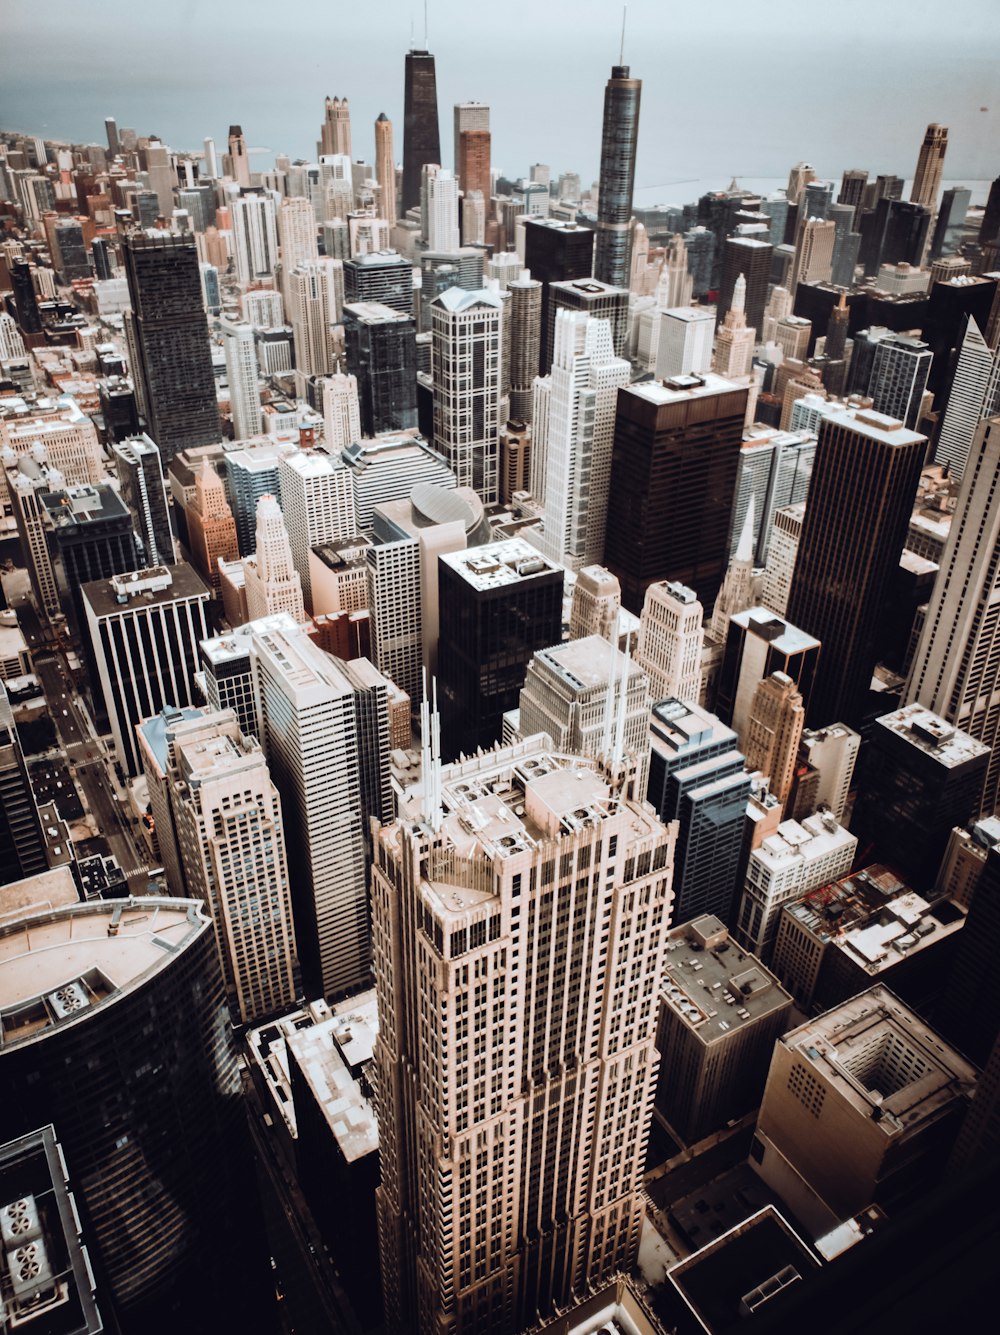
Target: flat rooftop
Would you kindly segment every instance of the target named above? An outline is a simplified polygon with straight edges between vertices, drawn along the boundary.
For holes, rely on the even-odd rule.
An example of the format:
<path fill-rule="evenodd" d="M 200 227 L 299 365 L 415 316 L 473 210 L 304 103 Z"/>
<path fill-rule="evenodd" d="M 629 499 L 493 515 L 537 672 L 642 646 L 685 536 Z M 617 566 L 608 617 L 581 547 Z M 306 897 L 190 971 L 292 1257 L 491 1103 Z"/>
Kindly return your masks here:
<path fill-rule="evenodd" d="M 162 772 L 166 772 L 168 757 L 167 730 L 179 723 L 204 717 L 206 712 L 205 708 L 194 706 L 169 706 L 159 713 L 139 723 L 136 730 L 154 756 Z"/>
<path fill-rule="evenodd" d="M 685 702 L 673 698 L 653 704 L 651 722 L 651 733 L 654 745 L 658 743 L 667 747 L 679 757 L 689 752 L 694 756 L 704 747 L 726 745 L 735 748 L 738 742 L 737 733 L 717 717 L 693 702 Z"/>
<path fill-rule="evenodd" d="M 825 413 L 824 420 L 838 426 L 845 427 L 874 441 L 897 446 L 905 446 L 918 442 L 926 442 L 926 437 L 905 427 L 899 420 L 870 408 L 849 410 L 836 406 Z"/>
<path fill-rule="evenodd" d="M 765 640 L 781 653 L 792 655 L 820 647 L 820 641 L 761 605 L 733 614 L 731 620 L 744 629 Z"/>
<path fill-rule="evenodd" d="M 107 1004 L 165 966 L 175 954 L 212 927 L 197 901 L 165 898 L 144 898 L 112 901 L 96 901 L 60 907 L 0 925 L 0 1049 L 30 1042 L 54 1027 L 75 1024 L 102 1004 Z"/>
<path fill-rule="evenodd" d="M 613 675 L 619 681 L 625 659 L 616 646 L 596 634 L 537 651 L 534 659 L 575 693 L 585 693 L 596 687 L 607 687 Z M 641 668 L 634 660 L 630 660 L 630 678 L 641 673 Z"/>
<path fill-rule="evenodd" d="M 368 1075 L 374 1056 L 374 1044 L 379 1029 L 374 991 L 340 1004 L 330 1019 L 296 1030 L 287 1037 L 287 1048 L 323 1113 L 345 1161 L 353 1163 L 378 1150 L 378 1128 Z"/>
<path fill-rule="evenodd" d="M 753 850 L 751 857 L 765 866 L 773 874 L 787 867 L 825 856 L 832 851 L 857 844 L 857 839 L 829 813 L 816 813 L 801 821 L 787 820 L 780 823 L 775 833 L 765 838 L 759 847 Z"/>
<path fill-rule="evenodd" d="M 946 768 L 952 769 L 989 754 L 990 748 L 920 704 L 914 703 L 879 718 L 877 725 L 902 738 Z"/>
<path fill-rule="evenodd" d="M 724 394 L 745 393 L 745 387 L 712 372 L 706 372 L 702 375 L 678 376 L 662 382 L 653 380 L 625 386 L 621 392 L 642 398 L 657 406 L 671 405 Z"/>
<path fill-rule="evenodd" d="M 781 1303 L 782 1293 L 820 1267 L 820 1262 L 773 1206 L 768 1206 L 668 1270 L 668 1277 L 703 1327 L 713 1335 L 723 1335 L 732 1330 L 752 1330 L 755 1311 L 770 1320 Z"/>
<path fill-rule="evenodd" d="M 82 585 L 83 598 L 97 617 L 126 613 L 170 604 L 185 599 L 199 598 L 206 601 L 213 595 L 194 568 L 186 563 L 146 569 Z"/>
<path fill-rule="evenodd" d="M 57 529 L 84 527 L 90 523 L 129 518 L 128 508 L 113 487 L 108 484 L 74 486 L 61 491 L 43 492 L 39 499 L 52 526 Z"/>
<path fill-rule="evenodd" d="M 26 916 L 28 912 L 78 903 L 80 898 L 69 865 L 54 868 L 38 874 L 0 886 L 0 928 L 11 919 Z"/>
<path fill-rule="evenodd" d="M 438 561 L 450 567 L 475 589 L 480 590 L 512 585 L 539 576 L 563 575 L 562 568 L 551 562 L 523 539 L 512 538 L 456 552 L 441 554 Z"/>
<path fill-rule="evenodd" d="M 371 301 L 365 302 L 348 302 L 344 304 L 343 310 L 349 313 L 359 320 L 368 324 L 399 323 L 412 324 L 413 319 L 412 315 L 397 310 L 382 303 Z M 369 256 L 359 257 L 359 262 L 369 258 Z"/>
<path fill-rule="evenodd" d="M 792 999 L 769 970 L 731 939 L 725 925 L 713 915 L 705 915 L 672 930 L 668 935 L 663 986 L 660 993 L 663 1004 L 706 1044 L 717 1042 L 734 1029 L 791 1005 Z"/>
<path fill-rule="evenodd" d="M 363 535 L 356 535 L 338 543 L 327 543 L 312 547 L 311 551 L 320 562 L 332 571 L 339 572 L 350 567 L 366 567 L 365 549 L 372 545 L 371 539 Z"/>

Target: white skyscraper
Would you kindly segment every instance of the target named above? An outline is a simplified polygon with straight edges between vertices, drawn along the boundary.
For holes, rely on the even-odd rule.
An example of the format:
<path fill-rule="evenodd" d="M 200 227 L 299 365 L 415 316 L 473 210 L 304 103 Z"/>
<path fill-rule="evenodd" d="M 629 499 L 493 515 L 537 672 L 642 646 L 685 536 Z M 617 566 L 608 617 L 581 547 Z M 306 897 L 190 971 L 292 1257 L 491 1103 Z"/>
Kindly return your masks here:
<path fill-rule="evenodd" d="M 261 402 L 259 389 L 258 368 L 254 330 L 249 323 L 221 319 L 220 324 L 225 354 L 231 413 L 235 439 L 244 440 L 261 432 Z"/>
<path fill-rule="evenodd" d="M 19 358 L 25 355 L 25 346 L 17 325 L 13 317 L 6 313 L 0 313 L 0 360 L 11 358 Z"/>
<path fill-rule="evenodd" d="M 343 302 L 343 277 L 342 262 L 335 260 L 303 261 L 288 276 L 289 307 L 294 339 L 297 373 L 307 378 L 328 374 L 332 368 L 332 327 L 340 321 Z"/>
<path fill-rule="evenodd" d="M 231 189 L 228 196 L 228 205 L 232 222 L 234 259 L 238 281 L 243 288 L 263 279 L 273 278 L 278 260 L 276 217 L 276 197 L 267 191 L 249 191 L 244 194 Z"/>
<path fill-rule="evenodd" d="M 282 288 L 287 301 L 289 295 L 289 276 L 298 265 L 318 259 L 318 235 L 314 210 L 310 200 L 300 197 L 282 199 L 277 215 L 278 237 L 280 245 Z"/>
<path fill-rule="evenodd" d="M 301 579 L 294 566 L 288 534 L 280 507 L 274 496 L 264 495 L 258 503 L 256 521 L 256 549 L 254 555 L 243 559 L 248 617 L 250 621 L 285 611 L 300 623 L 305 620 Z"/>
<path fill-rule="evenodd" d="M 953 476 L 962 477 L 975 433 L 980 422 L 1000 411 L 1000 353 L 991 350 L 975 320 L 969 317 L 962 342 L 935 452 L 936 462 L 947 463 Z"/>
<path fill-rule="evenodd" d="M 232 710 L 191 717 L 174 728 L 168 742 L 167 786 L 186 893 L 203 900 L 212 920 L 234 1022 L 245 1025 L 290 1007 L 298 993 L 297 961 L 281 804 L 258 741 L 242 736 Z"/>
<path fill-rule="evenodd" d="M 573 570 L 599 562 L 603 552 L 618 387 L 630 383 L 630 364 L 614 355 L 610 321 L 590 318 L 586 313 L 561 310 L 556 312 L 553 359 L 549 380 L 542 546 L 543 554 Z"/>
<path fill-rule="evenodd" d="M 362 801 L 362 757 L 359 753 L 354 687 L 337 661 L 322 651 L 303 633 L 270 627 L 266 620 L 253 625 L 253 678 L 261 699 L 266 754 L 286 815 L 298 944 L 307 986 L 318 988 L 330 999 L 367 983 L 371 966 Z"/>
<path fill-rule="evenodd" d="M 756 329 L 747 326 L 745 311 L 746 281 L 742 272 L 735 281 L 731 305 L 717 334 L 714 368 L 717 373 L 731 378 L 747 376 L 750 371 L 756 337 Z"/>
<path fill-rule="evenodd" d="M 660 581 L 647 587 L 641 615 L 636 660 L 649 678 L 651 699 L 655 702 L 673 697 L 689 703 L 698 703 L 701 684 L 701 663 L 703 643 L 703 609 L 694 592 L 679 582 Z"/>
<path fill-rule="evenodd" d="M 242 294 L 241 303 L 244 317 L 254 329 L 275 329 L 283 326 L 285 321 L 284 304 L 281 293 L 272 290 L 260 289 Z"/>
<path fill-rule="evenodd" d="M 345 219 L 354 206 L 354 190 L 350 156 L 346 154 L 322 155 L 319 164 L 319 179 L 324 219 L 338 218 Z"/>
<path fill-rule="evenodd" d="M 354 442 L 360 440 L 362 435 L 357 380 L 353 374 L 344 374 L 339 371 L 326 378 L 323 387 L 324 439 L 326 451 L 331 454 L 338 453 Z"/>
<path fill-rule="evenodd" d="M 685 307 L 663 311 L 661 316 L 655 374 L 658 379 L 669 379 L 682 375 L 702 375 L 711 368 L 714 318 L 710 309 Z"/>
<path fill-rule="evenodd" d="M 439 168 L 435 174 L 428 173 L 426 177 L 427 198 L 426 202 L 427 226 L 426 238 L 429 250 L 451 252 L 457 250 L 461 244 L 458 216 L 458 180 L 448 168 Z"/>
<path fill-rule="evenodd" d="M 307 609 L 312 610 L 309 552 L 313 546 L 343 540 L 354 535 L 356 528 L 354 494 L 350 472 L 340 462 L 318 452 L 300 451 L 279 460 L 279 472 L 283 514 L 289 537 L 295 567 L 301 579 Z"/>
<path fill-rule="evenodd" d="M 634 1264 L 643 1212 L 640 1187 L 656 1077 L 656 1017 L 670 911 L 674 834 L 594 762 L 557 753 L 538 738 L 442 769 L 425 746 L 424 796 L 378 832 L 372 887 L 373 950 L 380 1025 L 376 1048 L 381 1172 L 376 1207 L 388 1329 L 494 1334 L 524 1329 Z"/>
<path fill-rule="evenodd" d="M 495 504 L 499 498 L 499 430 L 502 422 L 501 405 L 502 333 L 503 300 L 498 293 L 451 288 L 432 301 L 432 368 L 435 445 L 457 477 L 460 486 L 471 486 L 486 504 Z"/>
<path fill-rule="evenodd" d="M 1000 799 L 1000 497 L 996 480 L 1000 477 L 1000 415 L 981 421 L 973 438 L 946 544 L 903 696 L 903 704 L 917 702 L 992 749 L 983 793 L 982 812 L 992 815 Z"/>

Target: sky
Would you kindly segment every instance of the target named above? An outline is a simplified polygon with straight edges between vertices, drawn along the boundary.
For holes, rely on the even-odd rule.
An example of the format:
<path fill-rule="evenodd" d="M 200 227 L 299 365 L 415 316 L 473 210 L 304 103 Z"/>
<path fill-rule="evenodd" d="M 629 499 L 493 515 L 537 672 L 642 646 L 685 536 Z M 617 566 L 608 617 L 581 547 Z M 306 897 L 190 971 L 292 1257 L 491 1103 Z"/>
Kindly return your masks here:
<path fill-rule="evenodd" d="M 688 187 L 712 178 L 785 178 L 792 163 L 806 159 L 822 177 L 837 178 L 847 166 L 911 176 L 925 125 L 933 120 L 950 126 L 946 179 L 971 183 L 1000 175 L 1000 0 L 812 0 L 632 0 L 628 7 L 624 60 L 643 84 L 636 186 L 639 201 L 684 202 Z M 402 0 L 175 0 L 170 4 L 114 0 L 0 0 L 0 127 L 80 142 L 104 142 L 103 117 L 161 138 L 176 150 L 199 148 L 207 135 L 223 150 L 230 123 L 242 123 L 257 168 L 269 166 L 276 152 L 313 159 L 327 93 L 350 98 L 354 154 L 374 161 L 374 120 L 382 110 L 394 121 L 396 159 L 402 156 L 403 63 L 412 35 L 423 46 L 423 4 Z M 598 170 L 603 88 L 620 48 L 622 6 L 602 0 L 508 0 L 499 7 L 466 0 L 428 0 L 428 44 L 436 59 L 444 164 L 451 164 L 451 108 L 457 100 L 479 100 L 492 107 L 493 164 L 515 179 L 537 160 L 593 180 Z"/>

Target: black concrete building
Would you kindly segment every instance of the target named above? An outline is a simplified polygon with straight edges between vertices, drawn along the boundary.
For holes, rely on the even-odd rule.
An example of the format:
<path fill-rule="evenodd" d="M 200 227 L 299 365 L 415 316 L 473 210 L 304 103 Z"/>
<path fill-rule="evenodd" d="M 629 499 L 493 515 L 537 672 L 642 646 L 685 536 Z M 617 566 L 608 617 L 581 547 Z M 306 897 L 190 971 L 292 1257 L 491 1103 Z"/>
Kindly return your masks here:
<path fill-rule="evenodd" d="M 440 144 L 436 86 L 435 57 L 425 50 L 410 50 L 405 57 L 403 171 L 401 204 L 403 213 L 420 205 L 421 169 L 426 163 L 442 163 Z"/>

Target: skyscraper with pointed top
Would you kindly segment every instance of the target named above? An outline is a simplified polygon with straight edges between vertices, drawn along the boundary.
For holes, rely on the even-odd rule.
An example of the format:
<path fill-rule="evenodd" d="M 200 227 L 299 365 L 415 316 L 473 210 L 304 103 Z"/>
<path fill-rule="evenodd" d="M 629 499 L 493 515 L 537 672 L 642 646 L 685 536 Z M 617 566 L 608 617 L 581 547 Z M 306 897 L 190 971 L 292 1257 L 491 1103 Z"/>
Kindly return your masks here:
<path fill-rule="evenodd" d="M 318 146 L 321 155 L 340 154 L 352 157 L 350 117 L 348 99 L 327 96 L 325 100 L 325 117 L 321 132 L 321 140 Z"/>
<path fill-rule="evenodd" d="M 948 128 L 942 125 L 934 123 L 928 125 L 919 153 L 910 200 L 933 210 L 936 205 L 948 140 Z"/>
<path fill-rule="evenodd" d="M 405 62 L 402 212 L 420 205 L 421 169 L 426 163 L 441 163 L 436 86 L 435 58 L 428 50 L 414 49 L 407 53 Z"/>
<path fill-rule="evenodd" d="M 631 220 L 641 91 L 641 81 L 630 77 L 629 67 L 621 64 L 613 66 L 605 91 L 594 276 L 605 283 L 625 288 L 629 286 L 631 250 Z"/>
<path fill-rule="evenodd" d="M 380 216 L 384 218 L 391 227 L 397 222 L 396 173 L 393 146 L 393 130 L 392 123 L 383 111 L 375 121 L 375 168 L 379 189 L 379 202 Z"/>
<path fill-rule="evenodd" d="M 277 500 L 272 495 L 264 495 L 258 503 L 256 517 L 256 548 L 254 556 L 245 558 L 243 564 L 246 580 L 247 607 L 249 619 L 253 620 L 286 611 L 301 623 L 305 618 L 301 579 L 294 565 L 288 532 Z"/>
<path fill-rule="evenodd" d="M 741 272 L 735 282 L 731 304 L 722 326 L 718 331 L 715 356 L 715 369 L 719 374 L 729 377 L 742 377 L 749 374 L 757 330 L 748 326 L 745 312 L 746 280 Z"/>
<path fill-rule="evenodd" d="M 249 187 L 251 183 L 250 169 L 246 139 L 240 125 L 232 125 L 229 130 L 228 143 L 230 166 L 230 173 L 234 181 L 242 187 Z"/>

